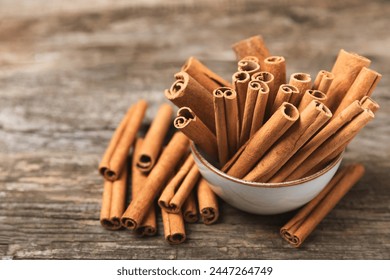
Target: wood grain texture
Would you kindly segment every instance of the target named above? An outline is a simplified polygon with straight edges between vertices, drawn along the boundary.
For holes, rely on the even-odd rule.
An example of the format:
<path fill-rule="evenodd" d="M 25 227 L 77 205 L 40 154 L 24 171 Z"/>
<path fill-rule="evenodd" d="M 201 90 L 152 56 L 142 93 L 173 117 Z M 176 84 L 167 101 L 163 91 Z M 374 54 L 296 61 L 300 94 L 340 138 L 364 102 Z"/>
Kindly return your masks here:
<path fill-rule="evenodd" d="M 94 5 L 70 1 L 48 1 L 0 0 L 0 203 L 0 257 L 4 259 L 281 259 L 390 259 L 390 145 L 390 105 L 389 90 L 390 41 L 385 26 L 389 25 L 390 2 L 386 1 L 334 1 L 331 5 L 321 1 L 295 1 L 293 8 L 282 4 L 286 1 L 218 1 L 214 4 L 209 1 L 113 1 L 100 0 Z M 271 216 L 258 216 L 244 213 L 221 202 L 221 219 L 216 225 L 208 226 L 198 223 L 187 226 L 188 241 L 180 246 L 171 247 L 163 240 L 161 216 L 158 221 L 159 234 L 155 237 L 140 240 L 127 231 L 110 232 L 98 225 L 103 182 L 97 171 L 98 163 L 115 128 L 130 104 L 142 97 L 151 102 L 143 128 L 144 133 L 160 103 L 165 101 L 163 91 L 173 80 L 173 76 L 189 56 L 195 56 L 227 80 L 235 70 L 234 54 L 230 48 L 232 43 L 261 32 L 272 54 L 286 57 L 288 75 L 295 72 L 307 72 L 314 76 L 321 69 L 330 69 L 340 48 L 366 56 L 372 60 L 372 68 L 384 75 L 372 97 L 382 105 L 375 120 L 367 126 L 351 144 L 345 156 L 345 162 L 362 162 L 367 170 L 366 175 L 344 198 L 297 251 L 279 237 L 279 229 L 294 213 Z"/>

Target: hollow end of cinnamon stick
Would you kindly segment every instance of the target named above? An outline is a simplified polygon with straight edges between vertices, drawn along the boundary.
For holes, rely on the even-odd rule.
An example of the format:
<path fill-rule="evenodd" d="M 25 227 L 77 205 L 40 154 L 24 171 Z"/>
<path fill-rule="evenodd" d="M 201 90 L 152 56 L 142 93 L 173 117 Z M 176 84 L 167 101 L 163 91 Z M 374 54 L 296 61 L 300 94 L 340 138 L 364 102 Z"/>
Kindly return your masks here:
<path fill-rule="evenodd" d="M 185 234 L 181 233 L 176 233 L 172 235 L 169 235 L 167 238 L 167 239 L 170 244 L 175 245 L 180 244 L 184 242 L 186 238 Z"/>
<path fill-rule="evenodd" d="M 150 156 L 145 154 L 141 154 L 137 163 L 137 167 L 141 169 L 142 171 L 146 172 L 150 171 L 153 165 L 154 165 L 154 161 L 153 160 Z"/>
<path fill-rule="evenodd" d="M 295 73 L 291 75 L 291 80 L 300 81 L 298 82 L 303 82 L 308 83 L 306 82 L 311 82 L 311 78 L 309 74 L 305 73 Z"/>
<path fill-rule="evenodd" d="M 282 56 L 272 56 L 265 58 L 264 62 L 271 64 L 277 64 L 281 63 L 285 61 L 285 58 Z"/>
<path fill-rule="evenodd" d="M 137 228 L 138 226 L 137 222 L 134 220 L 130 218 L 126 217 L 122 217 L 121 220 L 121 222 L 122 226 L 123 226 L 128 229 L 133 230 Z"/>
<path fill-rule="evenodd" d="M 147 236 L 152 236 L 156 235 L 157 231 L 155 227 L 149 226 L 141 226 L 134 231 L 136 236 L 140 237 Z"/>
<path fill-rule="evenodd" d="M 202 220 L 205 225 L 210 225 L 216 222 L 218 218 L 218 214 L 217 214 L 215 209 L 210 207 L 211 208 L 205 208 L 201 209 L 201 214 Z"/>
<path fill-rule="evenodd" d="M 251 79 L 254 80 L 262 81 L 267 83 L 273 81 L 274 79 L 274 75 L 269 72 L 264 71 L 260 71 L 262 72 L 255 73 L 252 77 Z"/>
<path fill-rule="evenodd" d="M 240 71 L 239 72 L 235 72 L 232 77 L 233 82 L 240 83 L 244 83 L 249 82 L 250 78 L 250 74 L 248 72 Z"/>
<path fill-rule="evenodd" d="M 283 115 L 287 118 L 286 119 L 293 121 L 295 121 L 299 118 L 299 114 L 300 116 L 298 109 L 292 104 L 287 102 L 283 102 L 281 106 L 283 107 L 282 111 Z"/>
<path fill-rule="evenodd" d="M 375 113 L 380 109 L 380 105 L 374 100 L 370 97 L 369 96 L 365 96 L 358 102 L 360 103 L 362 108 L 365 109 L 369 109 L 374 113 Z"/>
<path fill-rule="evenodd" d="M 242 71 L 250 73 L 252 73 L 256 72 L 260 70 L 260 66 L 257 62 L 250 60 L 245 60 L 243 59 L 238 62 L 238 71 Z"/>
<path fill-rule="evenodd" d="M 113 171 L 107 168 L 101 168 L 105 171 L 102 171 L 105 178 L 106 179 L 110 181 L 114 181 L 118 179 L 119 175 L 120 174 L 117 174 Z"/>
<path fill-rule="evenodd" d="M 122 226 L 119 218 L 117 217 L 113 217 L 115 218 L 108 219 L 106 218 L 101 220 L 100 222 L 102 226 L 106 229 L 111 230 L 117 230 L 121 228 Z"/>

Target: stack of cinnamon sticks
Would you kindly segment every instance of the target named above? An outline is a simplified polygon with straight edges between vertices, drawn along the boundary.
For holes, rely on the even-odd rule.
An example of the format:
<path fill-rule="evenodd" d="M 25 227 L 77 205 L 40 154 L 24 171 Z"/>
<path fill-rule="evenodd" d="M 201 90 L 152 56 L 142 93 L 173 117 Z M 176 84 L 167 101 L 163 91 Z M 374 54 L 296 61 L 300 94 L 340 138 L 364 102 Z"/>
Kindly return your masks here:
<path fill-rule="evenodd" d="M 233 49 L 237 57 L 237 70 L 228 81 L 219 76 L 194 57 L 189 58 L 177 74 L 171 87 L 165 91 L 165 97 L 179 108 L 173 122 L 178 131 L 164 148 L 163 143 L 170 126 L 173 112 L 170 106 L 162 104 L 144 139 L 138 138 L 137 134 L 148 104 L 143 100 L 131 107 L 116 130 L 98 169 L 105 179 L 101 217 L 101 224 L 108 229 L 117 229 L 124 227 L 135 231 L 140 236 L 156 234 L 156 199 L 161 210 L 165 239 L 172 244 L 178 244 L 186 239 L 184 222 L 197 222 L 198 210 L 205 224 L 213 224 L 219 217 L 217 200 L 207 183 L 200 175 L 188 148 L 189 139 L 228 175 L 248 181 L 276 183 L 299 179 L 321 170 L 341 154 L 352 140 L 365 125 L 374 118 L 379 106 L 371 96 L 382 75 L 369 68 L 371 60 L 356 54 L 341 50 L 331 71 L 320 70 L 314 80 L 308 73 L 293 73 L 287 82 L 286 60 L 281 56 L 271 55 L 261 36 L 255 36 L 235 43 Z M 322 193 L 310 203 L 310 209 L 298 216 L 297 220 L 287 224 L 281 231 L 283 237 L 295 246 L 299 246 L 331 208 L 322 208 L 321 203 L 335 206 L 350 187 L 344 188 L 344 179 L 353 174 L 353 183 L 363 174 L 363 167 L 350 167 L 330 183 L 326 193 Z M 132 192 L 130 204 L 126 204 L 128 173 L 132 179 Z M 302 222 L 302 217 L 312 225 L 305 228 L 304 234 L 296 233 Z M 131 172 L 126 164 L 132 160 Z M 132 159 L 127 158 L 133 148 Z"/>
<path fill-rule="evenodd" d="M 147 108 L 147 101 L 141 100 L 130 108 L 115 132 L 99 166 L 99 170 L 105 179 L 100 219 L 102 227 L 112 230 L 127 228 L 133 230 L 137 236 L 152 236 L 157 234 L 157 219 L 156 212 L 157 208 L 155 202 L 157 198 L 160 206 L 165 238 L 170 244 L 178 244 L 184 242 L 186 238 L 184 222 L 193 223 L 198 220 L 198 209 L 206 225 L 215 222 L 218 217 L 218 206 L 216 198 L 209 186 L 199 179 L 200 175 L 189 152 L 189 142 L 187 137 L 179 131 L 170 139 L 166 147 L 162 145 L 171 126 L 173 111 L 170 105 L 166 104 L 161 105 L 144 139 L 137 135 Z M 131 195 L 129 195 L 127 179 L 131 173 Z M 132 157 L 128 158 L 130 150 L 132 150 Z M 131 196 L 130 203 L 126 204 L 129 196 Z M 209 211 L 214 215 L 211 219 Z"/>

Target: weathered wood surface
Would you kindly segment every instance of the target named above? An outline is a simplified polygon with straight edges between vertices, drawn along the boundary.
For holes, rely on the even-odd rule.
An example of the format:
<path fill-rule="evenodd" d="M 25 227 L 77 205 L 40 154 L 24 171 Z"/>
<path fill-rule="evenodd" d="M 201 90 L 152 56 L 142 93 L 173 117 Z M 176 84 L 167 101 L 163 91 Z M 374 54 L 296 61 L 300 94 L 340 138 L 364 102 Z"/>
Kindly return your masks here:
<path fill-rule="evenodd" d="M 188 5 L 180 1 L 96 1 L 96 5 L 77 1 L 0 1 L 0 257 L 7 259 L 200 259 L 390 259 L 390 164 L 389 89 L 390 41 L 388 35 L 390 1 L 334 1 L 331 5 L 321 1 L 294 1 L 294 7 L 287 1 L 214 1 L 190 1 Z M 345 197 L 307 240 L 301 249 L 293 249 L 279 237 L 278 230 L 294 213 L 272 216 L 249 215 L 222 203 L 220 223 L 212 226 L 197 224 L 187 226 L 188 240 L 184 245 L 169 246 L 162 237 L 161 218 L 159 222 L 159 236 L 145 239 L 136 238 L 127 231 L 108 232 L 98 224 L 103 181 L 97 173 L 97 166 L 115 127 L 129 105 L 142 97 L 152 102 L 145 121 L 146 127 L 159 103 L 164 102 L 163 91 L 173 80 L 172 76 L 188 56 L 194 55 L 228 79 L 234 69 L 234 56 L 229 47 L 233 42 L 258 33 L 262 33 L 272 53 L 286 56 L 289 72 L 302 71 L 315 75 L 318 70 L 330 68 L 340 47 L 372 58 L 372 67 L 384 76 L 374 95 L 382 108 L 373 122 L 359 134 L 346 153 L 345 162 L 361 162 L 367 167 L 367 174 Z"/>

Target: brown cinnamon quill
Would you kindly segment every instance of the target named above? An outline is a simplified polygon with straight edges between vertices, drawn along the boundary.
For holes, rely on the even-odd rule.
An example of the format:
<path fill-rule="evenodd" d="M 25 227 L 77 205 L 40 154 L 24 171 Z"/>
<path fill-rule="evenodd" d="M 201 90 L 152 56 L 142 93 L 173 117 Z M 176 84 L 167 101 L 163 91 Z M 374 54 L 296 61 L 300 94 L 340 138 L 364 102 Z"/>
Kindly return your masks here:
<path fill-rule="evenodd" d="M 316 90 L 308 89 L 304 94 L 300 103 L 297 110 L 302 111 L 312 100 L 316 100 L 325 104 L 326 102 L 327 97 L 324 93 L 319 90 Z"/>
<path fill-rule="evenodd" d="M 199 211 L 201 215 L 202 220 L 204 224 L 209 225 L 214 223 L 218 220 L 219 214 L 218 201 L 216 196 L 212 190 L 210 188 L 206 180 L 202 178 L 200 178 L 197 190 L 197 195 L 199 207 Z"/>
<path fill-rule="evenodd" d="M 215 126 L 213 104 L 213 99 L 212 94 L 191 76 L 185 72 L 180 72 L 175 75 L 176 81 L 174 82 L 169 90 L 165 90 L 165 96 L 178 107 L 189 107 L 193 110 L 196 115 L 209 129 L 213 133 L 215 133 Z"/>
<path fill-rule="evenodd" d="M 277 92 L 279 88 L 275 86 L 275 80 L 274 75 L 269 72 L 265 71 L 261 71 L 259 72 L 254 74 L 251 78 L 252 81 L 261 81 L 267 84 L 270 94 L 275 95 L 275 98 Z M 274 99 L 272 98 L 268 98 L 267 103 L 265 116 L 264 120 L 267 121 L 270 117 L 272 113 L 273 112 L 271 112 Z"/>
<path fill-rule="evenodd" d="M 293 93 L 289 101 L 289 102 L 298 107 L 299 107 L 300 101 L 301 101 L 306 90 L 311 89 L 312 85 L 311 84 L 311 78 L 309 74 L 303 73 L 295 73 L 290 76 L 290 79 L 289 84 L 296 87 L 298 89 L 299 93 L 297 94 Z"/>
<path fill-rule="evenodd" d="M 134 158 L 136 162 L 136 166 L 143 172 L 149 172 L 154 165 L 161 151 L 164 139 L 169 129 L 171 123 L 171 119 L 173 112 L 172 108 L 168 104 L 164 104 L 160 106 L 160 107 L 146 135 L 138 157 Z"/>
<path fill-rule="evenodd" d="M 122 225 L 129 229 L 137 229 L 147 213 L 148 210 L 157 195 L 168 179 L 182 157 L 187 153 L 189 144 L 188 139 L 185 135 L 179 132 L 174 135 L 162 153 L 157 163 L 150 173 L 146 182 L 142 189 L 135 199 L 133 199 L 121 219 Z"/>
<path fill-rule="evenodd" d="M 236 54 L 237 60 L 241 60 L 243 58 L 247 56 L 253 56 L 257 57 L 262 68 L 264 64 L 264 59 L 270 56 L 270 53 L 266 46 L 264 41 L 261 35 L 257 35 L 244 40 L 242 40 L 236 43 L 232 46 L 233 49 Z"/>
<path fill-rule="evenodd" d="M 152 236 L 157 233 L 156 218 L 156 210 L 153 202 L 147 211 L 147 213 L 141 223 L 135 231 L 136 235 L 141 237 L 144 236 Z M 132 199 L 135 199 L 139 194 L 147 181 L 147 177 L 146 173 L 142 172 L 137 165 L 137 161 L 133 160 L 132 167 L 132 178 L 131 185 L 132 195 Z M 133 159 L 138 158 L 141 153 L 146 142 L 145 143 L 144 139 L 139 138 L 136 142 L 133 154 Z"/>
<path fill-rule="evenodd" d="M 163 209 L 161 209 L 164 232 L 165 239 L 168 243 L 172 245 L 176 245 L 182 243 L 186 240 L 186 236 L 183 217 L 181 212 L 177 213 L 169 213 L 167 212 Z"/>
<path fill-rule="evenodd" d="M 272 114 L 277 110 L 278 110 L 281 105 L 286 102 L 289 102 L 293 94 L 299 94 L 299 90 L 294 86 L 287 84 L 282 84 L 279 88 L 279 89 L 276 95 L 274 102 L 272 106 L 271 113 Z"/>
<path fill-rule="evenodd" d="M 241 71 L 234 73 L 232 77 L 233 88 L 234 90 L 237 94 L 238 103 L 239 119 L 238 119 L 240 127 L 242 126 L 242 120 L 244 112 L 246 99 L 247 90 L 251 77 L 249 73 L 244 71 Z"/>
<path fill-rule="evenodd" d="M 217 141 L 216 137 L 195 114 L 189 107 L 183 107 L 178 110 L 177 115 L 174 121 L 174 126 L 182 132 L 191 140 L 203 151 L 213 159 L 218 159 L 218 152 Z"/>
<path fill-rule="evenodd" d="M 102 199 L 102 203 L 100 217 L 100 222 L 103 227 L 110 230 L 117 230 L 121 228 L 120 218 L 125 210 L 126 197 L 127 185 L 127 168 L 124 168 L 120 175 L 119 179 L 113 182 L 105 180 L 104 185 L 104 189 Z"/>
<path fill-rule="evenodd" d="M 312 200 L 305 206 L 285 225 L 281 228 L 280 233 L 282 237 L 292 245 L 296 247 L 301 246 L 304 241 L 317 226 L 337 204 L 342 198 L 360 179 L 364 175 L 365 169 L 361 164 L 355 164 L 346 167 L 338 171 L 337 173 L 324 189 Z"/>
<path fill-rule="evenodd" d="M 313 90 L 318 90 L 326 94 L 328 90 L 334 79 L 334 74 L 325 70 L 320 70 L 318 74 L 317 75 L 312 87 Z"/>
<path fill-rule="evenodd" d="M 259 72 L 260 72 L 260 67 L 259 63 L 254 61 L 250 59 L 248 60 L 245 58 L 244 58 L 239 61 L 238 62 L 238 71 L 241 72 L 246 72 L 251 76 L 256 73 Z"/>
<path fill-rule="evenodd" d="M 182 208 L 184 208 L 182 210 L 184 221 L 188 223 L 194 223 L 198 221 L 198 214 L 196 200 L 194 190 L 193 190 L 188 197 L 185 202 Z"/>
<path fill-rule="evenodd" d="M 213 92 L 214 107 L 215 117 L 216 133 L 218 153 L 218 158 L 221 165 L 227 162 L 229 157 L 229 151 L 228 140 L 227 129 L 226 116 L 224 98 L 224 94 L 223 90 L 218 89 Z"/>
<path fill-rule="evenodd" d="M 360 103 L 363 109 L 368 109 L 375 113 L 378 111 L 380 107 L 378 103 L 374 101 L 371 97 L 365 96 L 360 101 Z"/>
<path fill-rule="evenodd" d="M 118 127 L 115 132 L 111 140 L 99 165 L 99 171 L 101 175 L 103 175 L 106 180 L 113 181 L 117 180 L 125 166 L 130 147 L 134 142 L 138 131 L 141 125 L 147 107 L 147 103 L 145 100 L 141 100 L 130 108 Z"/>

